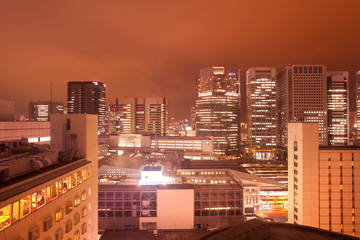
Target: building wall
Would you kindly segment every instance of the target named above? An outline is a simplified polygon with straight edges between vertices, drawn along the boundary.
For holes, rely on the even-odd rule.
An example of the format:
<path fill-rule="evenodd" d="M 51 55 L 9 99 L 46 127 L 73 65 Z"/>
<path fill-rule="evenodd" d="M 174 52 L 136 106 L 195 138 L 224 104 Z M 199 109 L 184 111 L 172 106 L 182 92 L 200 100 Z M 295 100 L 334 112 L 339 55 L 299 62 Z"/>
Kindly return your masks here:
<path fill-rule="evenodd" d="M 50 123 L 48 122 L 0 122 L 0 141 L 6 141 L 19 140 L 22 138 L 35 138 L 50 137 Z"/>
<path fill-rule="evenodd" d="M 312 226 L 315 227 L 319 227 L 319 181 L 318 172 L 319 166 L 318 155 L 319 151 L 318 144 L 318 125 L 315 123 L 288 123 L 288 193 L 289 197 L 288 206 L 288 222 Z"/>
<path fill-rule="evenodd" d="M 64 239 L 70 238 L 74 239 L 74 235 L 76 231 L 80 230 L 80 236 L 89 239 L 97 239 L 97 198 L 96 194 L 97 188 L 97 173 L 91 177 L 76 186 L 37 209 L 0 232 L 0 239 L 17 239 L 21 237 L 24 239 L 29 239 L 29 233 L 33 228 L 38 228 L 40 239 L 47 239 L 48 236 L 55 240 L 55 232 L 61 230 L 63 233 Z M 0 202 L 0 208 L 6 206 L 37 192 L 42 189 L 46 189 L 57 182 L 61 181 L 67 177 L 76 174 L 78 171 L 87 166 L 91 166 L 91 163 L 78 169 L 74 170 L 31 189 L 26 190 L 20 194 L 10 198 L 3 202 Z M 44 225 L 44 220 L 48 218 L 52 219 L 52 226 L 49 230 L 45 231 L 43 227 Z M 57 222 L 56 219 L 56 213 L 59 209 L 63 209 L 63 218 Z M 70 219 L 72 222 L 72 230 L 67 233 L 65 231 L 65 225 Z M 70 213 L 66 213 L 66 206 L 68 203 L 72 203 L 73 209 Z M 75 224 L 74 218 L 76 214 L 80 214 L 80 222 Z M 81 203 L 77 206 L 74 206 L 75 198 L 80 198 Z M 82 234 L 80 229 L 86 224 L 86 232 Z M 86 193 L 86 199 L 82 200 L 81 199 L 83 193 Z M 82 210 L 87 212 L 86 216 L 82 216 Z M 97 171 L 96 167 L 93 171 L 93 173 Z M 26 184 L 26 182 L 22 182 L 22 184 Z"/>
<path fill-rule="evenodd" d="M 158 212 L 157 221 L 158 229 L 194 229 L 194 189 L 158 189 L 157 192 L 158 199 L 157 200 Z"/>
<path fill-rule="evenodd" d="M 289 140 L 288 145 L 289 161 L 288 165 L 289 175 L 289 182 L 288 186 L 289 196 L 289 210 L 288 214 L 289 222 L 307 225 L 333 231 L 360 237 L 360 148 L 348 147 L 319 147 L 317 143 L 317 128 L 316 124 L 295 123 L 289 123 Z M 294 145 L 296 141 L 298 145 L 298 151 Z M 298 211 L 296 212 L 296 205 L 298 205 Z M 298 204 L 295 202 L 298 198 Z"/>
<path fill-rule="evenodd" d="M 35 228 L 39 231 L 40 239 L 55 238 L 56 232 L 61 231 L 63 235 L 63 239 L 74 238 L 76 233 L 87 239 L 97 239 L 98 227 L 98 215 L 97 210 L 98 202 L 97 194 L 98 190 L 97 179 L 98 174 L 97 153 L 97 116 L 93 115 L 60 115 L 52 115 L 51 127 L 51 134 L 52 138 L 51 145 L 52 149 L 56 149 L 61 150 L 65 139 L 62 125 L 63 127 L 69 118 L 72 127 L 69 133 L 78 135 L 78 148 L 79 154 L 83 159 L 78 160 L 41 173 L 17 183 L 12 184 L 7 188 L 0 189 L 1 193 L 14 189 L 23 188 L 24 191 L 8 198 L 4 201 L 0 202 L 0 208 L 7 206 L 26 197 L 31 197 L 32 194 L 42 192 L 46 197 L 46 204 L 42 205 L 7 228 L 0 232 L 0 239 L 14 239 L 17 237 L 23 237 L 23 239 L 29 239 L 29 232 Z M 35 187 L 27 188 L 28 185 L 34 181 L 39 181 L 50 177 L 51 180 L 46 181 Z M 44 227 L 44 219 L 52 219 L 52 226 L 49 230 L 45 231 Z M 56 216 L 61 208 L 63 211 L 63 218 L 56 222 Z M 72 211 L 66 214 L 66 207 L 68 203 L 73 205 Z M 69 232 L 65 232 L 66 224 L 70 222 L 72 227 Z M 79 223 L 75 224 L 75 215 L 81 214 Z M 81 162 L 81 166 L 77 167 L 75 166 Z M 70 171 L 64 169 L 70 167 Z M 57 174 L 63 171 L 62 175 Z M 48 201 L 47 193 L 50 196 Z M 73 179 L 77 179 L 75 184 Z M 86 216 L 82 213 L 86 211 Z M 63 190 L 60 192 L 60 186 Z M 87 174 L 85 178 L 83 174 Z"/>

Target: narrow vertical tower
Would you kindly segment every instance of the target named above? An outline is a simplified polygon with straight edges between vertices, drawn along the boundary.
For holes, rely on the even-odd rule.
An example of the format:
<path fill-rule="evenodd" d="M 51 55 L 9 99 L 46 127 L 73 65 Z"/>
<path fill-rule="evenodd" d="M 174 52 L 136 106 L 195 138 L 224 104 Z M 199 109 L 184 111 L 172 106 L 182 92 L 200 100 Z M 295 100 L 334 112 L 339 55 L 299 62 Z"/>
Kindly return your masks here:
<path fill-rule="evenodd" d="M 105 123 L 105 84 L 101 82 L 97 81 L 75 81 L 73 82 L 68 82 L 67 102 L 68 106 L 68 114 L 94 114 L 98 115 L 99 132 L 102 133 L 106 131 L 104 127 Z"/>
<path fill-rule="evenodd" d="M 348 107 L 349 105 L 348 86 L 349 73 L 346 71 L 332 71 L 327 73 L 327 87 L 328 109 L 328 145 L 340 146 L 344 146 L 348 145 L 349 127 L 349 111 Z"/>
<path fill-rule="evenodd" d="M 251 153 L 257 160 L 274 160 L 275 156 L 276 144 L 275 140 L 276 138 L 276 113 L 275 90 L 275 68 L 267 67 L 252 67 L 254 68 L 249 68 L 246 74 L 247 104 L 248 134 L 248 141 Z"/>

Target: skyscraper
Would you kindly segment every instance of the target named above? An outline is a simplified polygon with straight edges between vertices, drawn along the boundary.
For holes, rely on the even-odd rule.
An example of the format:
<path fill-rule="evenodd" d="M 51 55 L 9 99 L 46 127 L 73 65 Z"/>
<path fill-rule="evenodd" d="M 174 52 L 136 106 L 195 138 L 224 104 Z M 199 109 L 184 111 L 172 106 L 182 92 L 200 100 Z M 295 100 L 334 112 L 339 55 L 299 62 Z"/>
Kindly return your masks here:
<path fill-rule="evenodd" d="M 275 68 L 267 67 L 254 67 L 249 69 L 246 73 L 247 105 L 248 135 L 248 141 L 251 154 L 258 160 L 273 160 L 275 157 L 276 141 L 275 143 L 276 135 L 276 115 L 275 82 L 276 75 Z"/>
<path fill-rule="evenodd" d="M 168 113 L 168 104 L 166 98 L 117 98 L 115 106 L 116 116 L 116 132 L 123 133 L 145 133 L 143 132 L 153 133 L 158 136 L 165 136 L 166 132 Z"/>
<path fill-rule="evenodd" d="M 64 104 L 62 103 L 53 102 L 45 101 L 41 101 L 37 102 L 30 102 L 29 105 L 29 119 L 35 121 L 49 121 L 50 119 L 50 114 L 60 113 L 64 113 Z"/>
<path fill-rule="evenodd" d="M 237 70 L 221 66 L 214 66 L 201 69 L 200 72 L 200 76 L 197 81 L 196 115 L 196 131 L 198 136 L 213 136 L 214 142 L 214 153 L 220 156 L 228 156 L 238 154 L 239 146 L 240 104 L 240 82 L 239 71 Z"/>
<path fill-rule="evenodd" d="M 356 76 L 356 102 L 357 118 L 357 139 L 360 139 L 360 71 L 357 71 Z"/>
<path fill-rule="evenodd" d="M 287 124 L 290 122 L 314 122 L 319 124 L 319 144 L 323 145 L 327 144 L 327 98 L 326 67 L 323 65 L 287 65 L 277 73 L 276 80 L 276 91 L 278 114 L 278 146 L 281 148 L 285 148 L 287 144 Z"/>
<path fill-rule="evenodd" d="M 105 84 L 101 82 L 97 81 L 76 81 L 72 82 L 68 82 L 67 102 L 68 106 L 68 114 L 74 114 L 72 113 L 81 114 L 97 114 L 98 116 L 99 131 L 104 133 L 105 115 Z"/>
<path fill-rule="evenodd" d="M 349 107 L 348 85 L 349 73 L 346 71 L 332 71 L 327 73 L 327 84 L 328 106 L 328 145 L 340 145 L 344 146 L 348 144 L 349 136 Z"/>

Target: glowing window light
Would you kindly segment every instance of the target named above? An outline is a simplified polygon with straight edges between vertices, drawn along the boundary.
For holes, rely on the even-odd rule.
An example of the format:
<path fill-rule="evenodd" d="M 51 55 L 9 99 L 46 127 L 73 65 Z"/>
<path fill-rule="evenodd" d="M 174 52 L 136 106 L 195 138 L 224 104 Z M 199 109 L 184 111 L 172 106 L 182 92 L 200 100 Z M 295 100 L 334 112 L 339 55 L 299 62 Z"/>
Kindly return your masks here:
<path fill-rule="evenodd" d="M 40 142 L 44 142 L 52 140 L 51 139 L 51 137 L 49 136 L 45 137 L 40 137 Z"/>
<path fill-rule="evenodd" d="M 37 138 L 28 138 L 28 143 L 34 143 L 39 142 L 39 139 Z"/>

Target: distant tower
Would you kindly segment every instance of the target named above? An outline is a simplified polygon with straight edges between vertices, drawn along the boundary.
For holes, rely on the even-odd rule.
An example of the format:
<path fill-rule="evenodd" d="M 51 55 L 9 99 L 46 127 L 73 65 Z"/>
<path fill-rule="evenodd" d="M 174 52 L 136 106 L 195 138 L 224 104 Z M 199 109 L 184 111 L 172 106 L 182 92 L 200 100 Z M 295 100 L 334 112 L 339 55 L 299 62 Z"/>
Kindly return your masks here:
<path fill-rule="evenodd" d="M 226 156 L 237 155 L 239 151 L 239 137 L 240 115 L 240 82 L 239 71 L 237 70 L 221 66 L 214 66 L 201 69 L 200 72 L 200 76 L 197 81 L 196 115 L 196 130 L 197 136 L 213 136 L 214 142 L 214 153 L 220 156 Z"/>
<path fill-rule="evenodd" d="M 357 71 L 356 76 L 356 100 L 357 116 L 357 139 L 360 139 L 360 71 Z"/>
<path fill-rule="evenodd" d="M 247 106 L 248 134 L 248 141 L 250 149 L 250 153 L 258 160 L 275 160 L 276 140 L 276 122 L 277 120 L 276 115 L 275 82 L 276 75 L 275 68 L 267 67 L 252 67 L 254 68 L 249 68 L 246 74 Z"/>
<path fill-rule="evenodd" d="M 116 115 L 116 132 L 123 133 L 153 133 L 158 136 L 164 136 L 166 135 L 168 112 L 168 104 L 166 98 L 117 98 L 115 107 Z"/>
<path fill-rule="evenodd" d="M 37 102 L 30 102 L 29 105 L 29 120 L 36 121 L 49 121 L 50 119 L 50 114 L 54 114 L 58 113 L 63 114 L 64 112 L 64 104 L 50 101 L 41 101 Z"/>
<path fill-rule="evenodd" d="M 286 149 L 287 143 L 287 124 L 290 122 L 313 122 L 319 124 L 319 145 L 327 145 L 327 94 L 326 67 L 323 65 L 287 65 L 277 73 L 276 80 L 276 93 L 278 113 L 278 148 Z"/>
<path fill-rule="evenodd" d="M 98 115 L 98 122 L 99 130 L 102 134 L 105 130 L 104 128 L 105 122 L 105 84 L 101 82 L 97 81 L 75 81 L 73 82 L 68 82 L 68 92 L 67 98 L 68 110 L 68 114 L 94 114 Z"/>
<path fill-rule="evenodd" d="M 344 146 L 348 145 L 349 135 L 349 108 L 348 110 L 349 102 L 348 90 L 349 86 L 348 84 L 349 74 L 347 71 L 328 71 L 327 74 L 327 84 L 328 106 L 328 145 L 335 145 Z"/>

